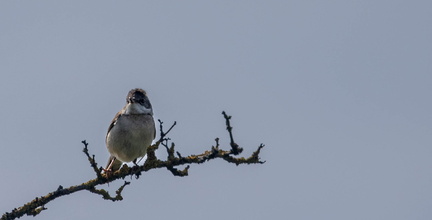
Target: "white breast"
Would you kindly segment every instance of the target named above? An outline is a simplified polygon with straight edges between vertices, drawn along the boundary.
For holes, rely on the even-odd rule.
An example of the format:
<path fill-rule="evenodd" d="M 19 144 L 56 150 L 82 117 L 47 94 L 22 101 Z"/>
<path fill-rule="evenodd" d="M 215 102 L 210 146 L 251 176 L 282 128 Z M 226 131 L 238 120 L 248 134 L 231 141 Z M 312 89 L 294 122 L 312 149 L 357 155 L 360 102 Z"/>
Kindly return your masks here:
<path fill-rule="evenodd" d="M 148 147 L 154 139 L 155 131 L 155 126 L 153 118 L 151 115 L 135 114 L 130 115 L 124 115 L 120 116 L 117 122 L 110 131 L 107 135 L 106 140 L 107 148 L 111 155 L 115 157 L 119 160 L 123 162 L 130 162 L 145 155 Z"/>

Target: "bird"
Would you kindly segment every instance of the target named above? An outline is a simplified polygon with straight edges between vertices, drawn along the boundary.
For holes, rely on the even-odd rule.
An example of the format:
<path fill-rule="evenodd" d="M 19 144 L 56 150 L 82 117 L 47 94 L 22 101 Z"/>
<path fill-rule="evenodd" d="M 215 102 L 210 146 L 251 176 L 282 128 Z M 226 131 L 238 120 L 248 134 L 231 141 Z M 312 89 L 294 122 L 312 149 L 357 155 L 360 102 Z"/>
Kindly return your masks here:
<path fill-rule="evenodd" d="M 118 171 L 123 163 L 132 162 L 136 165 L 137 159 L 145 156 L 147 152 L 147 149 L 151 144 L 155 137 L 156 133 L 155 123 L 153 117 L 153 111 L 152 106 L 145 90 L 138 88 L 129 91 L 126 97 L 126 104 L 114 117 L 109 126 L 106 137 L 105 142 L 110 155 L 105 171 L 108 172 Z"/>

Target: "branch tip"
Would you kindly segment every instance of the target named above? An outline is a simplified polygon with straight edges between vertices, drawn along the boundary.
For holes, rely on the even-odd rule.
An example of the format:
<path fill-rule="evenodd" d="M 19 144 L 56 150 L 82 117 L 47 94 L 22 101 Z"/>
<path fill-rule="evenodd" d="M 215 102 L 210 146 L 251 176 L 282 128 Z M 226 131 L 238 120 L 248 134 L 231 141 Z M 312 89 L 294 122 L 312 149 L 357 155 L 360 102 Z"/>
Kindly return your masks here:
<path fill-rule="evenodd" d="M 230 145 L 232 149 L 231 150 L 232 154 L 237 155 L 241 153 L 243 149 L 239 147 L 239 145 L 235 143 L 232 132 L 233 127 L 231 127 L 230 122 L 231 116 L 228 116 L 224 110 L 222 113 L 225 119 L 226 123 L 226 128 L 228 131 L 230 138 Z"/>
<path fill-rule="evenodd" d="M 123 190 L 125 186 L 130 184 L 130 182 L 125 181 L 125 183 L 121 186 L 119 188 L 116 192 L 116 196 L 114 197 L 110 196 L 108 192 L 106 190 L 102 189 L 97 189 L 94 187 L 92 187 L 88 189 L 87 190 L 93 193 L 100 195 L 106 200 L 110 200 L 114 202 L 123 200 L 121 193 Z"/>
<path fill-rule="evenodd" d="M 101 171 L 98 167 L 97 163 L 95 161 L 95 155 L 90 156 L 90 155 L 88 151 L 88 144 L 85 139 L 81 142 L 84 144 L 84 148 L 83 151 L 87 157 L 88 160 L 91 166 L 96 174 L 97 178 L 102 178 Z"/>
<path fill-rule="evenodd" d="M 171 131 L 176 124 L 176 122 L 175 120 L 172 126 L 171 124 L 171 127 L 167 130 L 169 131 L 164 132 L 163 129 L 163 122 L 159 119 L 158 119 L 160 130 L 160 138 L 158 142 L 162 142 L 167 134 Z"/>

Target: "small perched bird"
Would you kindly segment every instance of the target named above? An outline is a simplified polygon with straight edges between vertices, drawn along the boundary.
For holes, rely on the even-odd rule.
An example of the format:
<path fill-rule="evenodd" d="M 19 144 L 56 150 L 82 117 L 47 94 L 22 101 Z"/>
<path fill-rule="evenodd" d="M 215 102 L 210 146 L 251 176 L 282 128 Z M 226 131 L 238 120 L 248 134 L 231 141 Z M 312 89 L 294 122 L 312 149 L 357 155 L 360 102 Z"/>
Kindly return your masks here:
<path fill-rule="evenodd" d="M 115 171 L 119 169 L 124 162 L 129 162 L 133 161 L 136 164 L 137 159 L 144 157 L 155 136 L 156 131 L 155 126 L 152 107 L 146 93 L 143 89 L 138 88 L 130 90 L 126 98 L 126 105 L 116 115 L 109 126 L 106 138 L 106 146 L 111 156 L 105 169 L 105 171 Z"/>

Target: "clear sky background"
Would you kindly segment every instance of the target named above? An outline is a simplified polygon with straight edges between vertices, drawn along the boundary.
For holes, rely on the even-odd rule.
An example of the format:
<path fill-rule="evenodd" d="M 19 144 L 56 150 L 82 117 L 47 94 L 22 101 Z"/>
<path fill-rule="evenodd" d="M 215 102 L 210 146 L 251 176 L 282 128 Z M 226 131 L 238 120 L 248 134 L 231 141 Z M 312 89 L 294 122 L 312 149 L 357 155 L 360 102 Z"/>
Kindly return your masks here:
<path fill-rule="evenodd" d="M 332 219 L 432 219 L 432 2 L 428 1 L 376 0 L 354 1 L 129 1 L 0 1 L 0 113 L 3 117 L 0 126 L 1 154 L 0 208 L 1 214 L 56 189 L 60 185 L 66 187 L 84 182 L 95 177 L 83 153 L 81 141 L 85 139 L 100 165 L 104 165 L 109 155 L 103 141 L 110 121 L 123 106 L 127 92 L 134 87 L 147 89 L 157 117 L 167 124 L 179 122 L 170 136 L 183 155 L 200 153 L 210 148 L 216 137 L 221 138 L 222 147 L 229 148 L 222 110 L 231 115 L 236 141 L 245 149 L 244 156 L 248 156 L 262 143 L 267 144 L 261 155 L 266 164 L 236 166 L 219 160 L 191 166 L 188 177 L 175 177 L 166 169 L 152 170 L 124 189 L 122 202 L 111 202 L 85 191 L 56 199 L 36 219 Z M 122 181 L 102 187 L 113 194 Z M 165 152 L 159 151 L 158 155 L 165 158 Z"/>

